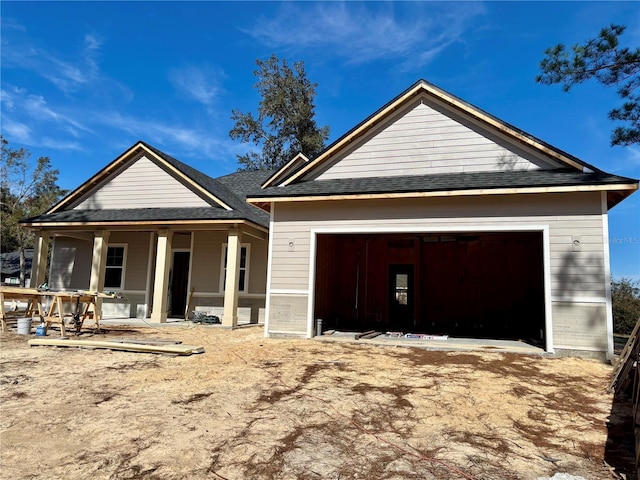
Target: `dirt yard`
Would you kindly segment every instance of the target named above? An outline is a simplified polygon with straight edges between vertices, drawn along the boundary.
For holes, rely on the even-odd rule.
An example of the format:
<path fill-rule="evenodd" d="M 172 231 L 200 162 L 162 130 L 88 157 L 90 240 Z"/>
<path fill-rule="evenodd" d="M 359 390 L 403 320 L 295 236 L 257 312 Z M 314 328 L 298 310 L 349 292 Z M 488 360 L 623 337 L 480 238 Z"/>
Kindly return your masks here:
<path fill-rule="evenodd" d="M 202 326 L 131 330 L 124 327 L 79 336 L 85 339 L 133 338 L 173 339 L 203 346 L 206 353 L 184 357 L 71 348 L 28 347 L 26 337 L 10 333 L 0 335 L 1 478 L 6 479 L 423 479 L 546 479 L 560 472 L 591 479 L 623 478 L 633 444 L 625 431 L 629 427 L 628 411 L 616 405 L 606 389 L 612 367 L 595 361 L 493 353 L 449 353 L 408 348 L 367 346 L 351 343 L 264 339 L 260 326 L 230 331 Z"/>

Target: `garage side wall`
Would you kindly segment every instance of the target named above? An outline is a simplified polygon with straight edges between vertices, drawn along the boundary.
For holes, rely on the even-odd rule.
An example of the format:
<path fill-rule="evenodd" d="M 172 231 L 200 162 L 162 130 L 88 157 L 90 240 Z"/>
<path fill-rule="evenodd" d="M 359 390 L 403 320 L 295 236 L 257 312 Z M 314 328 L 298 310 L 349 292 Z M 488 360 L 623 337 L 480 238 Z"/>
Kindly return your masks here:
<path fill-rule="evenodd" d="M 313 293 L 311 265 L 313 231 L 319 230 L 348 233 L 387 232 L 451 231 L 472 229 L 482 231 L 545 226 L 549 233 L 548 261 L 549 265 L 553 347 L 557 349 L 607 351 L 606 305 L 607 301 L 601 197 L 599 192 L 584 192 L 473 197 L 467 196 L 444 198 L 335 201 L 274 203 L 272 235 L 273 239 L 269 296 L 268 335 L 311 335 L 310 297 Z"/>

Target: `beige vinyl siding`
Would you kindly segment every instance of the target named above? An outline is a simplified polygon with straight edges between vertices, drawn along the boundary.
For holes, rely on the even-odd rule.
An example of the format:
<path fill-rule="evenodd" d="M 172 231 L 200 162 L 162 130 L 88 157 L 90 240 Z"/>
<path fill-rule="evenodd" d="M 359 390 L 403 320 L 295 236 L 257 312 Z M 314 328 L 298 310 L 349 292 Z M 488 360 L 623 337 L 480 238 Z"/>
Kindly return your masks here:
<path fill-rule="evenodd" d="M 75 290 L 88 289 L 90 283 L 91 263 L 93 248 L 92 242 L 84 240 L 68 237 L 56 236 L 53 241 L 50 271 L 49 285 L 52 290 Z"/>
<path fill-rule="evenodd" d="M 222 246 L 227 243 L 227 232 L 195 232 L 191 279 L 191 284 L 195 293 L 220 293 L 220 280 L 222 256 Z M 264 294 L 266 290 L 267 246 L 267 241 L 244 235 L 242 239 L 242 244 L 249 244 L 249 281 L 247 294 Z M 244 293 L 240 293 L 241 298 Z"/>
<path fill-rule="evenodd" d="M 191 233 L 174 233 L 172 237 L 171 245 L 173 249 L 186 250 L 190 250 L 191 246 Z"/>
<path fill-rule="evenodd" d="M 219 292 L 221 264 L 221 252 L 222 244 L 227 242 L 227 232 L 214 232 L 198 231 L 194 233 L 194 248 L 192 262 L 191 285 L 195 293 L 210 293 Z"/>
<path fill-rule="evenodd" d="M 143 208 L 182 207 L 206 207 L 210 205 L 172 176 L 146 157 L 142 156 L 101 187 L 89 194 L 88 198 L 83 199 L 74 209 L 120 209 Z"/>
<path fill-rule="evenodd" d="M 149 242 L 150 232 L 112 232 L 109 238 L 109 244 L 113 244 L 126 245 L 126 259 L 124 285 L 124 290 L 131 290 L 144 291 L 146 287 L 149 253 Z"/>
<path fill-rule="evenodd" d="M 420 102 L 401 112 L 366 138 L 358 142 L 330 163 L 321 174 L 315 177 L 319 180 L 345 178 L 416 175 L 467 172 L 518 170 L 550 168 L 558 164 L 546 158 L 505 141 L 470 123 L 460 123 L 461 119 L 451 118 L 431 106 Z"/>
<path fill-rule="evenodd" d="M 268 245 L 268 241 L 244 235 L 243 238 L 243 243 L 250 243 L 250 255 L 249 262 L 250 262 L 248 293 L 259 294 L 264 294 L 266 291 L 267 265 Z"/>
<path fill-rule="evenodd" d="M 589 193 L 510 195 L 487 197 L 369 200 L 352 201 L 278 204 L 275 209 L 275 220 L 273 230 L 272 289 L 307 289 L 309 281 L 309 243 L 311 228 L 342 228 L 364 232 L 368 229 L 419 228 L 454 230 L 459 227 L 478 226 L 478 230 L 512 226 L 549 225 L 551 257 L 552 296 L 598 296 L 604 298 L 604 271 L 596 267 L 604 263 L 600 193 Z M 573 251 L 572 236 L 580 236 L 581 244 L 579 251 Z M 294 242 L 293 252 L 289 246 L 290 240 Z"/>

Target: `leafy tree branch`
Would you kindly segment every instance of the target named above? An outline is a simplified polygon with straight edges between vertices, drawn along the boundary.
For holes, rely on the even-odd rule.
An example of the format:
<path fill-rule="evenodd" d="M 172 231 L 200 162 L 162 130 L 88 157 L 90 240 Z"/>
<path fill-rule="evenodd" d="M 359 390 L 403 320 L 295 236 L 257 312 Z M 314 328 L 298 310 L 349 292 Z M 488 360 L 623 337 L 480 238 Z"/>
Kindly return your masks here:
<path fill-rule="evenodd" d="M 234 125 L 229 134 L 232 139 L 255 145 L 259 149 L 237 156 L 241 170 L 269 170 L 279 168 L 285 164 L 295 155 L 300 152 L 311 158 L 322 150 L 329 135 L 329 127 L 318 127 L 314 119 L 315 111 L 315 90 L 318 85 L 308 80 L 303 62 L 294 62 L 292 66 L 272 55 L 268 60 L 256 60 L 257 69 L 254 74 L 258 80 L 255 85 L 261 97 L 256 118 L 252 112 L 244 113 L 236 109 L 232 110 L 232 118 Z"/>
<path fill-rule="evenodd" d="M 38 215 L 44 212 L 63 196 L 66 192 L 57 185 L 59 171 L 53 168 L 49 157 L 39 157 L 34 164 L 30 159 L 31 155 L 29 151 L 23 148 L 14 149 L 9 146 L 9 142 L 0 135 L 0 210 L 1 248 L 2 252 L 19 251 L 21 268 L 20 283 L 24 287 L 25 275 L 25 266 L 24 249 L 33 247 L 34 239 L 33 232 L 21 226 L 20 220 Z"/>

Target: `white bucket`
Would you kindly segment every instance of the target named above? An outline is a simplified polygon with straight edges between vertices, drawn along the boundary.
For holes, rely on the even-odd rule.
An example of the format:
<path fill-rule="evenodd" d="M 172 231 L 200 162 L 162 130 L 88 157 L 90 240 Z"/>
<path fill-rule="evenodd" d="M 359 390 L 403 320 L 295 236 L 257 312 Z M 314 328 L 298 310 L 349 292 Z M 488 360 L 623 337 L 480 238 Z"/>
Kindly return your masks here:
<path fill-rule="evenodd" d="M 31 331 L 31 318 L 18 318 L 17 321 L 17 333 L 23 335 L 29 335 Z"/>

